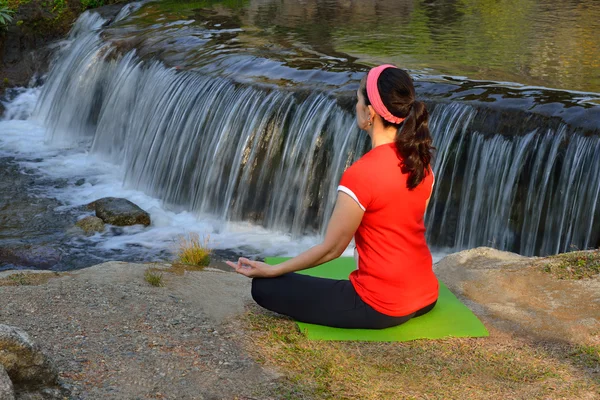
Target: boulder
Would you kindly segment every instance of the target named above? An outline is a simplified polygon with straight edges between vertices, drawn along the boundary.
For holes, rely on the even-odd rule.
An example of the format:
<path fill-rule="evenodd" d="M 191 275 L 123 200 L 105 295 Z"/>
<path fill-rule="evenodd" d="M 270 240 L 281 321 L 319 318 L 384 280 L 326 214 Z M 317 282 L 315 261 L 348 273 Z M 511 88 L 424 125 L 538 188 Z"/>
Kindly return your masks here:
<path fill-rule="evenodd" d="M 102 232 L 105 227 L 103 220 L 97 217 L 93 216 L 89 216 L 77 221 L 75 225 L 82 229 L 86 235 L 91 235 L 97 232 Z"/>
<path fill-rule="evenodd" d="M 587 345 L 600 345 L 600 339 L 597 334 L 600 330 L 600 321 L 598 310 L 600 302 L 600 274 L 588 279 L 560 279 L 546 271 L 546 264 L 561 256 L 556 256 L 544 258 L 528 257 L 484 247 L 480 247 L 455 253 L 447 256 L 434 265 L 434 270 L 438 278 L 470 307 L 478 316 L 482 316 L 491 321 L 497 327 L 508 332 L 517 332 L 548 340 L 562 340 Z"/>
<path fill-rule="evenodd" d="M 34 343 L 26 332 L 16 327 L 0 324 L 0 363 L 6 371 L 12 382 L 18 385 L 56 385 L 58 381 L 58 374 L 56 368 L 50 360 L 40 349 L 38 345 Z"/>
<path fill-rule="evenodd" d="M 98 200 L 90 204 L 89 207 L 93 204 L 97 217 L 101 219 L 106 223 L 118 226 L 127 226 L 139 224 L 147 226 L 151 223 L 149 214 L 130 201 L 122 198 L 107 197 Z"/>
<path fill-rule="evenodd" d="M 15 400 L 14 394 L 14 390 L 12 382 L 3 366 L 0 363 L 0 399 L 5 400 Z"/>
<path fill-rule="evenodd" d="M 60 262 L 62 256 L 60 252 L 53 248 L 45 246 L 22 245 L 10 246 L 0 246 L 0 265 L 10 264 L 19 266 L 43 269 L 49 269 Z"/>

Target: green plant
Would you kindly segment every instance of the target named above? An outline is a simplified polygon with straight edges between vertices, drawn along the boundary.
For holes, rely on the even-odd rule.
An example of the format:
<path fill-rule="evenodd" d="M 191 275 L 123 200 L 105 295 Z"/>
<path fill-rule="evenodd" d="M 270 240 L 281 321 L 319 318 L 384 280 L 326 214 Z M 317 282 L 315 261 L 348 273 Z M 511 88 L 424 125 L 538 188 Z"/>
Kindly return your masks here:
<path fill-rule="evenodd" d="M 149 283 L 151 285 L 156 287 L 160 287 L 164 286 L 163 279 L 163 275 L 160 273 L 155 272 L 151 269 L 147 269 L 145 272 L 144 277 L 145 281 Z"/>
<path fill-rule="evenodd" d="M 201 241 L 199 235 L 195 233 L 190 233 L 188 238 L 180 237 L 179 244 L 179 248 L 177 254 L 177 261 L 184 264 L 202 267 L 208 266 L 210 262 L 210 255 L 212 251 L 208 246 L 209 241 L 209 237 L 205 238 Z"/>
<path fill-rule="evenodd" d="M 6 28 L 9 23 L 12 22 L 13 18 L 14 11 L 12 10 L 5 4 L 0 3 L 0 27 L 2 28 Z"/>
<path fill-rule="evenodd" d="M 52 8 L 52 12 L 56 12 L 60 13 L 61 12 L 66 8 L 67 8 L 66 0 L 54 0 L 53 6 Z"/>

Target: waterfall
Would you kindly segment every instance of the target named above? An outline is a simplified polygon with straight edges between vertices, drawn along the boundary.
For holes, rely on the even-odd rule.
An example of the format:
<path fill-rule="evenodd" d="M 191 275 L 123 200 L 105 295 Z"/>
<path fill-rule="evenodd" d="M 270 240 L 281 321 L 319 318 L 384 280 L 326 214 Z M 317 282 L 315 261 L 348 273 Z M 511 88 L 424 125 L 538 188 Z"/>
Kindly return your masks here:
<path fill-rule="evenodd" d="M 331 211 L 337 183 L 342 172 L 363 150 L 365 143 L 355 125 L 354 117 L 341 109 L 336 100 L 322 93 L 288 92 L 236 84 L 226 79 L 166 68 L 159 62 L 146 63 L 139 60 L 133 51 L 121 57 L 101 41 L 97 32 L 91 31 L 87 36 L 75 40 L 71 50 L 51 71 L 35 115 L 48 125 L 49 141 L 91 141 L 91 150 L 126 169 L 125 184 L 159 197 L 171 206 L 220 216 L 224 219 L 251 220 L 270 228 L 300 235 L 322 230 Z"/>
<path fill-rule="evenodd" d="M 510 136 L 470 130 L 474 119 L 485 118 L 486 111 L 477 110 L 467 105 L 455 104 L 437 106 L 432 118 L 431 127 L 438 150 L 437 161 L 435 165 L 436 185 L 428 213 L 427 226 L 431 241 L 439 246 L 461 249 L 484 245 L 517 252 L 525 255 L 550 254 L 598 246 L 600 239 L 600 137 L 583 135 L 572 131 L 564 124 L 548 129 L 542 127 Z"/>
<path fill-rule="evenodd" d="M 34 115 L 48 127 L 48 141 L 87 144 L 91 152 L 125 168 L 124 184 L 161 198 L 169 207 L 216 215 L 223 219 L 252 221 L 274 230 L 287 232 L 297 236 L 324 230 L 335 200 L 337 183 L 344 169 L 368 149 L 368 139 L 356 129 L 353 112 L 330 94 L 312 90 L 280 88 L 238 82 L 198 70 L 189 71 L 170 68 L 158 61 L 141 60 L 133 50 L 123 54 L 100 37 L 101 18 L 86 13 L 77 23 L 87 27 L 73 30 L 70 44 L 50 72 Z M 600 138 L 554 122 L 506 135 L 487 121 L 499 110 L 479 108 L 465 102 L 446 103 L 433 97 L 426 100 L 432 109 L 430 125 L 437 151 L 434 168 L 436 183 L 426 221 L 430 244 L 455 249 L 486 245 L 527 255 L 547 254 L 598 246 L 600 239 Z"/>

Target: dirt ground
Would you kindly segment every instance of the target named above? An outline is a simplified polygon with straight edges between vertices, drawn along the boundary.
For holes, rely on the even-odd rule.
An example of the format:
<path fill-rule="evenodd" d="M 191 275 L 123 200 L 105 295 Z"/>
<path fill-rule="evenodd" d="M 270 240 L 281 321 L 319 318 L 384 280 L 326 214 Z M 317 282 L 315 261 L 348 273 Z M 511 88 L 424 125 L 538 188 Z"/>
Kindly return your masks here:
<path fill-rule="evenodd" d="M 0 323 L 17 326 L 28 332 L 57 365 L 62 383 L 72 394 L 72 399 L 264 399 L 289 398 L 281 394 L 293 393 L 292 398 L 360 398 L 358 390 L 367 390 L 375 398 L 383 398 L 360 383 L 372 372 L 372 385 L 379 377 L 394 376 L 409 398 L 437 398 L 434 392 L 423 392 L 421 384 L 436 374 L 439 390 L 448 394 L 446 384 L 479 398 L 491 387 L 500 395 L 518 398 L 525 386 L 541 398 L 562 398 L 571 392 L 589 399 L 597 391 L 600 366 L 597 352 L 600 325 L 600 278 L 578 280 L 558 279 L 546 271 L 547 261 L 484 248 L 479 248 L 450 255 L 434 266 L 438 277 L 480 317 L 490 330 L 490 338 L 437 341 L 419 341 L 402 344 L 318 343 L 304 340 L 292 322 L 256 311 L 249 294 L 250 279 L 221 269 L 209 268 L 203 271 L 186 271 L 182 274 L 167 272 L 169 264 L 141 264 L 110 262 L 68 273 L 43 272 L 29 276 L 10 271 L 0 273 Z M 144 273 L 149 269 L 162 271 L 164 287 L 153 287 L 144 280 Z M 339 385 L 354 371 L 362 371 L 354 388 Z M 548 348 L 526 347 L 527 338 L 549 343 Z M 443 361 L 431 356 L 431 352 L 449 355 L 448 365 L 440 370 Z M 581 355 L 569 356 L 572 348 L 580 349 Z"/>
<path fill-rule="evenodd" d="M 153 398 L 176 399 L 238 399 L 271 398 L 269 393 L 277 389 L 279 375 L 259 366 L 239 348 L 237 338 L 242 334 L 227 321 L 244 312 L 244 305 L 249 299 L 249 279 L 235 274 L 216 270 L 189 272 L 181 276 L 164 273 L 165 287 L 153 287 L 144 281 L 144 273 L 150 265 L 109 262 L 97 266 L 54 277 L 40 286 L 30 285 L 0 286 L 0 322 L 25 329 L 56 363 L 63 383 L 70 389 L 75 399 L 138 399 Z"/>

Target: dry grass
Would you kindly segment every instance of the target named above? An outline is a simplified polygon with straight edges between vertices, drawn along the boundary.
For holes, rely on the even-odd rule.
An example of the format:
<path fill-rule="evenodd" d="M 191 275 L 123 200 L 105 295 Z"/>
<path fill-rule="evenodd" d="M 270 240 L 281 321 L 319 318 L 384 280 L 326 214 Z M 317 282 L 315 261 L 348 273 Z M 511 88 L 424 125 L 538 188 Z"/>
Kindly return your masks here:
<path fill-rule="evenodd" d="M 593 399 L 600 393 L 600 388 L 597 349 L 584 349 L 565 344 L 531 343 L 494 330 L 490 338 L 458 339 L 396 343 L 339 342 L 309 341 L 298 330 L 294 322 L 255 310 L 247 314 L 245 321 L 250 330 L 245 347 L 260 363 L 281 370 L 288 380 L 290 389 L 280 396 L 291 399 L 317 398 L 346 399 L 490 399 L 503 398 L 526 399 Z"/>
<path fill-rule="evenodd" d="M 157 272 L 155 269 L 150 268 L 145 271 L 144 276 L 145 281 L 147 282 L 151 285 L 156 287 L 160 287 L 164 286 L 163 277 L 162 273 Z"/>
<path fill-rule="evenodd" d="M 5 278 L 0 279 L 0 286 L 35 286 L 42 285 L 46 283 L 51 279 L 62 276 L 57 272 L 50 272 L 46 273 L 16 273 L 9 276 Z"/>
<path fill-rule="evenodd" d="M 209 237 L 203 238 L 202 241 L 197 233 L 190 233 L 188 238 L 181 236 L 179 239 L 179 244 L 177 252 L 177 259 L 175 264 L 180 264 L 189 265 L 197 267 L 205 267 L 209 265 L 212 250 L 208 247 L 209 241 Z"/>
<path fill-rule="evenodd" d="M 589 251 L 578 251 L 560 254 L 555 256 L 548 257 L 543 260 L 543 270 L 548 273 L 559 279 L 572 279 L 577 280 L 584 279 L 588 279 L 600 274 L 600 249 Z"/>

